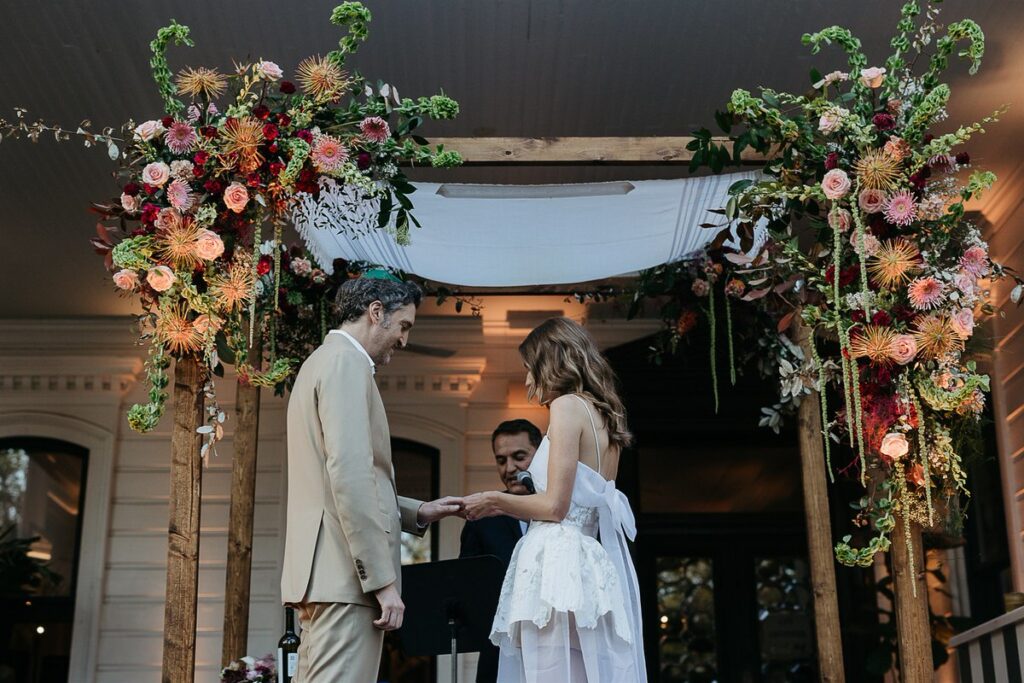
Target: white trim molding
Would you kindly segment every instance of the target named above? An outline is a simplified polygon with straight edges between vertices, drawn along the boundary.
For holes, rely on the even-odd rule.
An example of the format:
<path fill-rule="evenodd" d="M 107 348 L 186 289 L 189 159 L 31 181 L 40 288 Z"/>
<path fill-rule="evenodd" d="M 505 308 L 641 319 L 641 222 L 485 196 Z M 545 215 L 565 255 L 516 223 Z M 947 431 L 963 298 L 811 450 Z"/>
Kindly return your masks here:
<path fill-rule="evenodd" d="M 113 480 L 115 434 L 101 426 L 71 416 L 37 411 L 0 408 L 0 438 L 23 436 L 52 438 L 82 446 L 89 451 L 75 602 L 69 672 L 69 679 L 80 683 L 92 683 L 95 675 L 103 592 L 103 584 Z"/>

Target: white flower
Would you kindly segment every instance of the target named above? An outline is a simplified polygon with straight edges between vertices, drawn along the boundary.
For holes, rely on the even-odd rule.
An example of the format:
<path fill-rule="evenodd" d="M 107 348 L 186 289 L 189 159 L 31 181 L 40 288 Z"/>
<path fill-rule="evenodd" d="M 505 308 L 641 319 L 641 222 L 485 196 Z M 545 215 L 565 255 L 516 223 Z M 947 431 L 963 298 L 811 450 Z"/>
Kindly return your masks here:
<path fill-rule="evenodd" d="M 816 89 L 821 88 L 824 86 L 834 83 L 848 80 L 849 76 L 847 73 L 839 71 L 834 71 L 825 75 L 822 79 L 812 85 Z"/>
<path fill-rule="evenodd" d="M 161 122 L 156 120 L 150 120 L 141 124 L 134 129 L 134 136 L 136 140 L 147 141 L 158 138 L 166 131 Z"/>
<path fill-rule="evenodd" d="M 265 240 L 260 246 L 259 250 L 261 255 L 272 255 L 274 252 L 275 244 L 274 240 Z"/>
<path fill-rule="evenodd" d="M 265 60 L 257 63 L 255 66 L 254 70 L 256 74 L 269 81 L 275 81 L 279 79 L 283 76 L 283 71 L 276 63 Z"/>

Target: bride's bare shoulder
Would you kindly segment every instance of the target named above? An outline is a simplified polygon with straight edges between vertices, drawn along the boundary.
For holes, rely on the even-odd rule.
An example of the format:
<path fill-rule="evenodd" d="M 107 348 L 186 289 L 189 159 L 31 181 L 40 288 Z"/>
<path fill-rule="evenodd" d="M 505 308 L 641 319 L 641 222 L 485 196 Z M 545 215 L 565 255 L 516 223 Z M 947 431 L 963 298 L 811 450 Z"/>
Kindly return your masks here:
<path fill-rule="evenodd" d="M 586 419 L 586 405 L 576 395 L 570 394 L 565 394 L 554 399 L 549 405 L 550 411 L 550 417 L 552 422 L 577 422 Z"/>

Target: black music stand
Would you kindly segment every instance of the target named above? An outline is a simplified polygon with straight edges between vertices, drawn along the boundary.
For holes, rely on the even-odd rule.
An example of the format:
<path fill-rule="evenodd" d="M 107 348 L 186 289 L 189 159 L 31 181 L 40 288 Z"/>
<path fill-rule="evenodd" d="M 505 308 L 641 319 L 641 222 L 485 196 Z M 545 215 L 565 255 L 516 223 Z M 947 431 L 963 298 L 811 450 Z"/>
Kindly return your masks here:
<path fill-rule="evenodd" d="M 499 558 L 491 556 L 478 557 L 402 566 L 402 597 L 405 607 L 403 626 L 398 632 L 402 649 L 406 654 L 417 656 L 451 654 L 452 683 L 458 683 L 457 653 L 478 652 L 487 644 L 505 572 L 505 565 Z"/>

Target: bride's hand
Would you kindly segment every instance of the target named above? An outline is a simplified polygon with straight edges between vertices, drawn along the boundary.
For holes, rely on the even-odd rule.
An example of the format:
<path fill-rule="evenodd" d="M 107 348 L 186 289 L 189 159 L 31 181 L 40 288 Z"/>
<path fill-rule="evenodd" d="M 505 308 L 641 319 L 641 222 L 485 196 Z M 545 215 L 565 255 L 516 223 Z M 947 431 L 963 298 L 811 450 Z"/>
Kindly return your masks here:
<path fill-rule="evenodd" d="M 497 504 L 497 497 L 500 493 L 493 491 L 487 491 L 470 495 L 463 498 L 463 509 L 464 515 L 467 520 L 472 521 L 487 517 L 497 516 L 503 514 Z"/>

